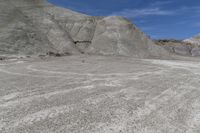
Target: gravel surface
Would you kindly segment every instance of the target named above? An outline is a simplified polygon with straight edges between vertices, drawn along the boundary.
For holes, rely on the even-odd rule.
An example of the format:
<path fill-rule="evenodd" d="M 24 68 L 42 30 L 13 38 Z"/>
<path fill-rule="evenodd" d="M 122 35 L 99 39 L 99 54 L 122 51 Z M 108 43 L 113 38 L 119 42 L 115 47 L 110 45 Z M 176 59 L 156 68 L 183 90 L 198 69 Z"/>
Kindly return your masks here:
<path fill-rule="evenodd" d="M 37 59 L 30 59 L 26 60 L 22 59 L 14 60 L 0 61 L 0 132 L 3 133 L 200 133 L 200 63 L 197 61 L 158 60 L 144 59 L 137 59 L 125 57 L 83 56 L 68 56 L 70 57 L 52 58 L 43 60 Z"/>

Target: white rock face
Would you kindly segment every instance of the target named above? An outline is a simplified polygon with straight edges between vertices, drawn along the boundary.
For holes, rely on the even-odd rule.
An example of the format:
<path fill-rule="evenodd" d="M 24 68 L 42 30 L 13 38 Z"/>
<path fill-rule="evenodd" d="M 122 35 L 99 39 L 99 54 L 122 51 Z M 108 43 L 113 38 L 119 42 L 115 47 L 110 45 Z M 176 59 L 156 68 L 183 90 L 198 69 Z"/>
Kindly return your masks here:
<path fill-rule="evenodd" d="M 54 52 L 64 54 L 76 54 L 85 53 L 92 54 L 115 55 L 136 56 L 134 57 L 168 56 L 168 52 L 167 52 L 162 48 L 156 45 L 145 35 L 141 32 L 129 21 L 123 18 L 119 17 L 93 17 L 78 13 L 74 12 L 70 10 L 58 7 L 48 3 L 44 0 L 0 0 L 0 54 L 37 54 L 43 53 Z"/>
<path fill-rule="evenodd" d="M 198 46 L 200 46 L 200 34 L 197 35 L 189 39 L 183 40 L 186 42 L 188 42 Z"/>

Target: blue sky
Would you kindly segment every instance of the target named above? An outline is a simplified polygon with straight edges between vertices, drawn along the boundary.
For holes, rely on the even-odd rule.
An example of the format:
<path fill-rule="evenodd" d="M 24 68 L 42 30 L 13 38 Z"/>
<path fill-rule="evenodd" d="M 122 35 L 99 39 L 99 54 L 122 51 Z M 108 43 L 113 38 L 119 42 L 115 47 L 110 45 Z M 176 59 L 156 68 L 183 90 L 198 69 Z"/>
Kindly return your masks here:
<path fill-rule="evenodd" d="M 51 3 L 77 11 L 90 15 L 99 16 L 111 16 L 109 15 L 123 16 L 130 19 L 135 25 L 148 35 L 155 39 L 183 39 L 188 38 L 199 33 L 200 33 L 200 0 L 47 0 Z"/>

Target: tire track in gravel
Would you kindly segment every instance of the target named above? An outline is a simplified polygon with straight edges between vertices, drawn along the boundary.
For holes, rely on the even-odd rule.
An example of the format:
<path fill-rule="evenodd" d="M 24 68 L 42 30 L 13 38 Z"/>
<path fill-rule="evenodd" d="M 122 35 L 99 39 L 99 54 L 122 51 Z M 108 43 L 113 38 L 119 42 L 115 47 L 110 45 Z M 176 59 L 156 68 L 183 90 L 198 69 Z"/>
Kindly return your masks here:
<path fill-rule="evenodd" d="M 1 104 L 0 103 L 0 108 L 4 108 L 13 107 L 26 104 L 32 102 L 33 100 L 40 99 L 47 99 L 54 96 L 66 94 L 71 92 L 79 90 L 90 89 L 94 88 L 95 87 L 90 85 L 88 86 L 80 86 L 78 87 L 65 90 L 62 90 L 50 92 L 43 94 L 31 96 L 25 97 L 19 98 L 21 99 L 16 99 L 12 101 L 13 100 L 6 102 L 5 102 Z"/>
<path fill-rule="evenodd" d="M 32 114 L 28 114 L 28 115 L 20 119 L 15 121 L 12 127 L 12 128 L 30 125 L 35 123 L 38 122 L 48 119 L 57 117 L 58 116 L 63 114 L 68 113 L 71 111 L 73 111 L 74 107 L 73 105 L 63 105 L 61 106 L 55 106 L 51 108 L 46 108 L 48 109 L 41 110 Z"/>

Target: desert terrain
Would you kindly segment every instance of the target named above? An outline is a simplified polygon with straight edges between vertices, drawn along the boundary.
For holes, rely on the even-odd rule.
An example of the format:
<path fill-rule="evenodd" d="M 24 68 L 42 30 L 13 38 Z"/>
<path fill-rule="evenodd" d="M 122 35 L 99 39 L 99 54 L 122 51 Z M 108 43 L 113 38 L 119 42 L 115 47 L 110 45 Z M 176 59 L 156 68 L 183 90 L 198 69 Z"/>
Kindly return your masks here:
<path fill-rule="evenodd" d="M 65 8 L 54 5 L 45 0 L 0 0 L 0 133 L 200 133 L 200 57 L 199 35 L 190 38 L 185 40 L 171 40 L 165 39 L 157 40 L 153 40 L 139 29 L 132 21 L 120 16 L 91 16 L 73 11 Z"/>
<path fill-rule="evenodd" d="M 200 64 L 198 59 L 189 59 L 188 61 L 174 60 L 139 59 L 130 57 L 114 56 L 116 57 L 106 56 L 98 56 L 79 55 L 75 56 L 69 56 L 57 58 L 53 57 L 44 59 L 21 59 L 0 61 L 0 132 L 3 133 L 200 133 Z"/>

